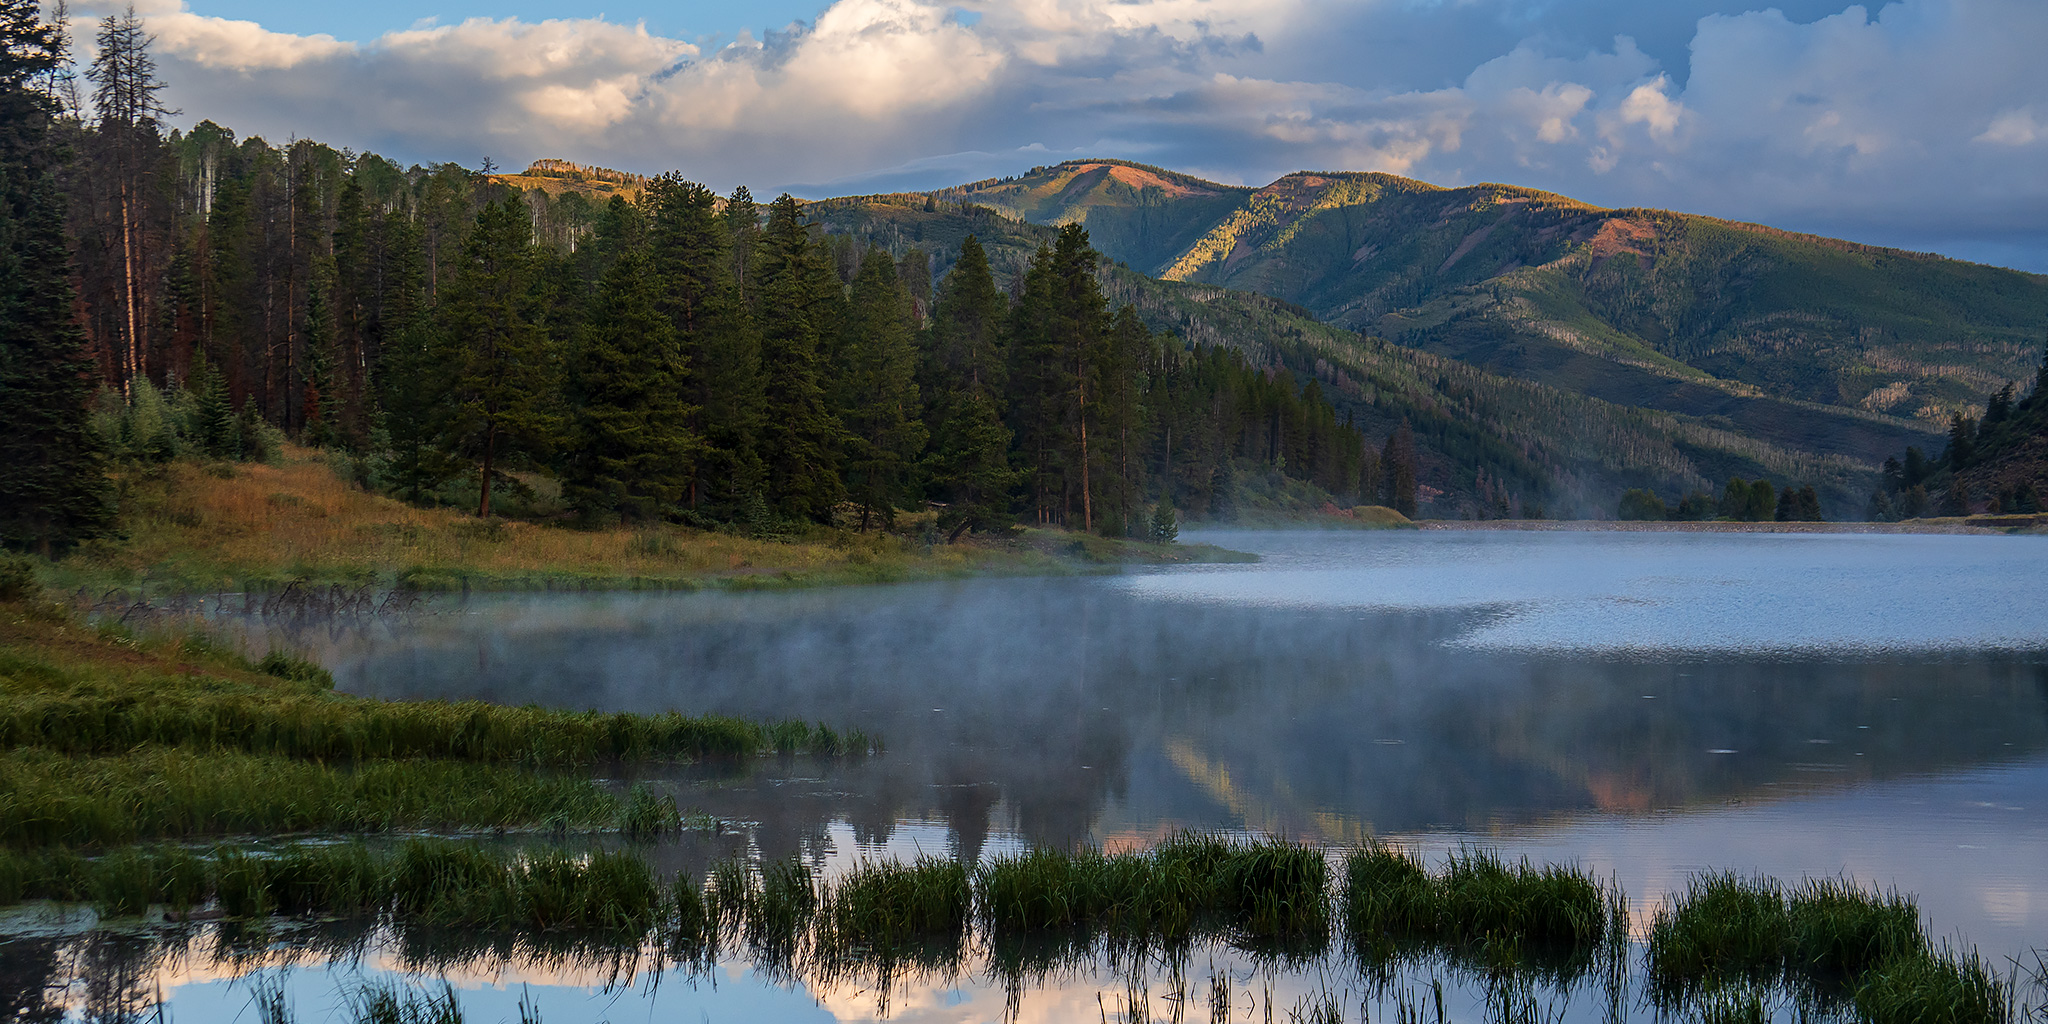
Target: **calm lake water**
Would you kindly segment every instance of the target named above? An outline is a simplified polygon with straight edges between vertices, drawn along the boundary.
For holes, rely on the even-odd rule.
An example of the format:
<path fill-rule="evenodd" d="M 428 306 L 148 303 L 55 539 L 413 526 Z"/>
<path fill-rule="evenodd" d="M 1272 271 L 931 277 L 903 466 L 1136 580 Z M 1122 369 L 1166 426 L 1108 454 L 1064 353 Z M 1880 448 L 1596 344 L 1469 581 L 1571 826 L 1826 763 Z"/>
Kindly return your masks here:
<path fill-rule="evenodd" d="M 1259 564 L 1179 567 L 1089 578 L 980 581 L 745 595 L 557 594 L 448 598 L 404 617 L 331 623 L 293 633 L 355 694 L 814 720 L 885 737 L 885 756 L 836 762 L 788 758 L 659 773 L 683 804 L 733 823 L 654 850 L 663 867 L 695 871 L 730 853 L 805 857 L 830 873 L 864 857 L 937 853 L 971 859 L 1028 845 L 1146 845 L 1182 827 L 1272 833 L 1340 848 L 1376 835 L 1441 853 L 1474 844 L 1541 861 L 1574 861 L 1626 887 L 1640 928 L 1663 895 L 1703 868 L 1797 878 L 1840 875 L 1917 894 L 1931 934 L 1973 944 L 2001 964 L 2048 945 L 2048 539 L 1824 534 L 1230 533 L 1197 538 L 1263 556 Z M 447 977 L 472 1021 L 513 1020 L 525 995 L 552 1021 L 892 1019 L 922 1021 L 1117 1019 L 1127 1005 L 1147 1005 L 1152 1019 L 1207 1018 L 1210 978 L 1233 988 L 1235 1018 L 1321 992 L 1391 1006 L 1339 960 L 1279 970 L 1226 948 L 1201 953 L 1186 980 L 1082 969 L 1012 992 L 976 971 L 878 986 L 763 978 L 742 959 L 696 975 L 510 954 L 420 959 L 366 935 L 343 957 L 284 940 L 249 951 L 207 931 L 122 940 L 150 950 L 132 970 L 161 988 L 177 1021 L 246 1016 L 254 986 L 284 981 L 304 1020 L 333 1020 L 363 976 Z M 112 939 L 76 919 L 0 946 L 0 968 L 40 956 L 81 963 Z M 1563 1019 L 1604 1019 L 1601 996 L 1556 994 Z M 1450 979 L 1453 1019 L 1484 1017 L 1477 989 Z"/>

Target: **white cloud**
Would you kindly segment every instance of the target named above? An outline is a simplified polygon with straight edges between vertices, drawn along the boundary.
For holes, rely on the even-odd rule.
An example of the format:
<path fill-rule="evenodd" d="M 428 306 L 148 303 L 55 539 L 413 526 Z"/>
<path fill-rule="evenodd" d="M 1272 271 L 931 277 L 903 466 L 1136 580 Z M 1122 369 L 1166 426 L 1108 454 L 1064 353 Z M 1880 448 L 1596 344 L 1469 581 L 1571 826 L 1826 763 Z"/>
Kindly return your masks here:
<path fill-rule="evenodd" d="M 2005 146 L 2025 146 L 2048 138 L 2048 127 L 2036 120 L 2029 108 L 2020 108 L 2002 113 L 1993 119 L 1984 132 L 1974 137 L 1973 141 Z"/>
<path fill-rule="evenodd" d="M 1336 0 L 836 0 L 813 24 L 712 50 L 600 20 L 477 20 L 408 29 L 353 43 L 192 14 L 179 0 L 147 0 L 172 105 L 247 131 L 318 138 L 420 160 L 559 155 L 653 171 L 673 166 L 718 186 L 857 179 L 949 154 L 1014 154 L 1027 141 L 1057 151 L 1129 156 L 1258 183 L 1296 168 L 1393 170 L 1443 182 L 1515 180 L 1609 204 L 1654 205 L 1867 233 L 1992 239 L 2048 231 L 2048 190 L 2036 147 L 2048 138 L 2048 77 L 2038 73 L 2038 43 L 2048 37 L 2048 4 L 2035 0 L 1911 0 L 1817 11 L 1820 0 L 1789 0 L 1750 12 L 1746 0 L 1669 0 L 1652 11 L 1595 0 L 1461 0 L 1453 5 Z M 1455 41 L 1517 39 L 1473 60 Z M 1651 34 L 1653 56 L 1625 32 L 1633 22 Z"/>

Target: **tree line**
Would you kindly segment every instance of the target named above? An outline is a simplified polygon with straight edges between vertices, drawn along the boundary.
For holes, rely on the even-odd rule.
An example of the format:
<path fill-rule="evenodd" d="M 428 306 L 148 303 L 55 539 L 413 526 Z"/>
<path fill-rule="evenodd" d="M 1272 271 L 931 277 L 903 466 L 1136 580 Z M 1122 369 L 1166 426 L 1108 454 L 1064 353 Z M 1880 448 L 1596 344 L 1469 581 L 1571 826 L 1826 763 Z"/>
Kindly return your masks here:
<path fill-rule="evenodd" d="M 2030 387 L 2021 395 L 2017 382 L 2008 382 L 1988 397 L 1981 419 L 1959 412 L 1952 415 L 1946 444 L 1937 457 L 1930 458 L 1916 446 L 1885 461 L 1880 482 L 1869 499 L 1868 516 L 1872 521 L 1895 521 L 1932 515 L 1953 517 L 1977 514 L 2040 514 L 2044 509 L 2038 482 L 2048 467 L 2041 452 L 2048 449 L 2048 346 L 2044 346 L 2044 356 Z"/>
<path fill-rule="evenodd" d="M 936 284 L 925 252 L 892 253 L 825 233 L 789 195 L 761 207 L 743 187 L 724 197 L 675 173 L 640 182 L 636 200 L 554 200 L 454 165 L 410 168 L 301 140 L 281 149 L 203 121 L 189 132 L 165 131 L 148 38 L 131 14 L 100 22 L 90 116 L 65 72 L 66 40 L 27 0 L 3 0 L 7 303 L 1 310 L 10 465 L 39 467 L 0 486 L 0 533 L 11 545 L 59 545 L 106 528 L 103 457 L 259 458 L 282 435 L 350 454 L 359 481 L 417 502 L 463 503 L 481 515 L 530 504 L 532 471 L 559 480 L 565 509 L 589 524 L 659 519 L 760 528 L 852 518 L 865 529 L 929 500 L 952 535 L 1025 521 L 1124 536 L 1149 534 L 1160 507 L 1220 516 L 1249 484 L 1414 506 L 1414 440 L 1404 429 L 1374 451 L 1311 383 L 1216 346 L 1189 347 L 1104 298 L 1102 260 L 1076 225 L 1040 247 L 1015 279 L 1000 283 L 972 237 Z"/>
<path fill-rule="evenodd" d="M 1718 498 L 1709 492 L 1696 491 L 1681 498 L 1676 504 L 1667 505 L 1653 490 L 1631 489 L 1624 493 L 1617 507 L 1617 519 L 1625 521 L 1738 522 L 1825 522 L 1816 489 L 1810 483 L 1796 487 L 1788 483 L 1780 489 L 1764 478 L 1749 481 L 1733 476 L 1725 485 Z"/>

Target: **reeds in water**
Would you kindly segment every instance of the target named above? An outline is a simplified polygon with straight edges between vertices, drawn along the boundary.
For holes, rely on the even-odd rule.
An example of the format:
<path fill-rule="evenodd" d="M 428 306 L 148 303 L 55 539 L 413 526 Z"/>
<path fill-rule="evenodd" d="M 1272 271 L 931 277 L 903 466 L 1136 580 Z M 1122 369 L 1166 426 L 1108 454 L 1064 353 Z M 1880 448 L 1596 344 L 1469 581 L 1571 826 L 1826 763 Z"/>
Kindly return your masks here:
<path fill-rule="evenodd" d="M 1344 918 L 1354 945 L 1363 954 L 1382 958 L 1404 944 L 1441 944 L 1484 947 L 1506 967 L 1524 951 L 1581 960 L 1595 952 L 1625 917 L 1625 898 L 1576 867 L 1557 865 L 1533 866 L 1526 861 L 1510 864 L 1488 851 L 1461 851 L 1448 858 L 1441 873 L 1432 874 L 1415 854 L 1375 842 L 1348 855 L 1345 862 Z"/>
<path fill-rule="evenodd" d="M 12 797 L 0 811 L 0 842 L 18 845 L 107 845 L 208 835 L 383 831 L 399 828 L 516 827 L 552 821 L 584 826 L 607 826 L 616 820 L 618 801 L 586 778 L 543 775 L 503 766 L 427 760 L 378 761 L 349 768 L 261 755 L 147 747 L 119 755 L 79 758 L 34 748 L 0 753 L 0 790 Z"/>
<path fill-rule="evenodd" d="M 1962 954 L 1944 945 L 1940 950 L 1921 949 L 1910 954 L 1893 957 L 1866 973 L 1855 988 L 1853 1002 L 1859 1016 L 1870 1024 L 2003 1024 L 2011 1018 L 2007 983 L 1983 963 L 1974 950 Z"/>
<path fill-rule="evenodd" d="M 972 897 L 967 869 L 956 861 L 922 858 L 910 865 L 893 862 L 863 863 L 829 888 L 819 908 L 820 945 L 843 952 L 876 951 L 889 952 L 936 939 L 959 940 L 971 913 Z"/>
<path fill-rule="evenodd" d="M 987 862 L 976 871 L 980 918 L 997 934 L 1086 926 L 1127 935 L 1177 938 L 1202 925 L 1227 928 L 1244 938 L 1267 939 L 1326 936 L 1328 925 L 1328 868 L 1320 850 L 1279 840 L 1249 842 L 1191 833 L 1177 836 L 1148 853 L 1106 854 L 1091 850 L 1073 853 L 1043 849 Z"/>
<path fill-rule="evenodd" d="M 1648 941 L 1649 974 L 1654 985 L 1667 996 L 1685 993 L 1713 984 L 1774 974 L 1781 968 L 1791 929 L 1781 884 L 1771 878 L 1742 878 L 1730 872 L 1694 876 L 1684 892 L 1667 901 L 1654 914 Z"/>
<path fill-rule="evenodd" d="M 1926 944 L 1917 907 L 1911 897 L 1861 888 L 1839 879 L 1810 880 L 1789 893 L 1787 904 L 1787 966 L 1838 978 L 1854 977 L 1887 961 L 1924 951 Z"/>

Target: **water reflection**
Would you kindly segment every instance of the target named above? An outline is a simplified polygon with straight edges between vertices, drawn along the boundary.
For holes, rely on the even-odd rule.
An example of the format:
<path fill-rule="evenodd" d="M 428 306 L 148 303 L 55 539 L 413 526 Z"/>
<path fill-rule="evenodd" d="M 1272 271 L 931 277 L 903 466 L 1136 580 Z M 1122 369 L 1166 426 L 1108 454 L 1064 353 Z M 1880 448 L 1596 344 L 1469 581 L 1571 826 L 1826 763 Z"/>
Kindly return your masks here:
<path fill-rule="evenodd" d="M 1436 851 L 1476 840 L 1617 875 L 1636 898 L 1638 919 L 1691 869 L 1721 867 L 1791 876 L 1844 874 L 1921 893 L 1933 934 L 1962 934 L 1994 955 L 2019 955 L 2048 935 L 2048 655 L 2048 545 L 2037 538 L 1437 534 L 1205 536 L 1266 558 L 1258 565 L 1182 568 L 1110 578 L 994 581 L 754 595 L 553 594 L 436 599 L 392 615 L 251 620 L 317 652 L 347 691 L 383 696 L 467 698 L 613 710 L 713 712 L 756 718 L 802 717 L 885 736 L 886 757 L 836 762 L 794 758 L 660 770 L 692 806 L 746 824 L 721 849 L 672 853 L 671 870 L 697 870 L 734 842 L 765 858 L 801 855 L 820 865 L 882 850 L 975 858 L 1025 844 L 1143 844 L 1184 825 L 1272 832 L 1340 845 L 1370 835 L 1407 836 Z M 939 1006 L 958 986 L 941 972 L 899 990 L 898 1015 L 991 1019 Z M 844 984 L 872 993 L 874 977 Z"/>

